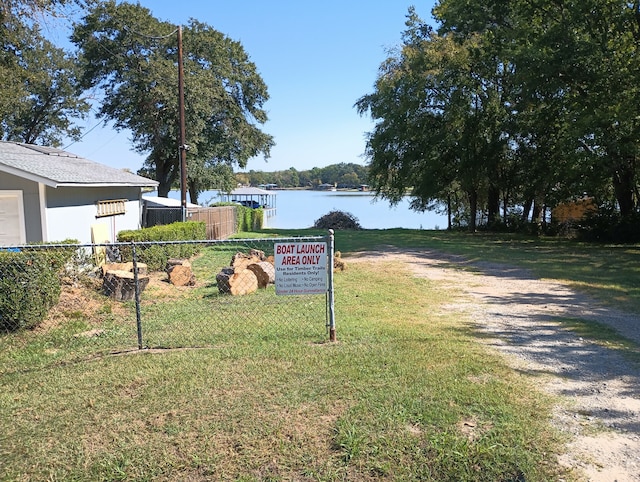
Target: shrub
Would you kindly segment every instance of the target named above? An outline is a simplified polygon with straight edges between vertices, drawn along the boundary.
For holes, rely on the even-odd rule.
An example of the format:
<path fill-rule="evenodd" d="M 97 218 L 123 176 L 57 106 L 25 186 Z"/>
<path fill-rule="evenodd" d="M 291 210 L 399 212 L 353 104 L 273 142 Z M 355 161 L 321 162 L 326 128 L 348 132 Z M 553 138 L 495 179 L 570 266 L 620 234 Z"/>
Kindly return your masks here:
<path fill-rule="evenodd" d="M 238 220 L 237 229 L 238 232 L 242 232 L 255 231 L 261 229 L 263 225 L 264 210 L 261 208 L 252 208 L 240 205 L 235 205 Z"/>
<path fill-rule="evenodd" d="M 186 221 L 188 222 L 177 222 L 166 225 L 159 225 L 138 230 L 132 230 L 120 231 L 118 234 L 118 241 L 123 242 L 175 241 L 184 240 L 197 240 L 206 238 L 206 226 L 204 222 Z"/>
<path fill-rule="evenodd" d="M 574 223 L 573 228 L 577 233 L 580 240 L 591 242 L 620 243 L 636 243 L 640 242 L 640 213 L 634 213 L 623 218 L 619 213 L 603 210 L 597 213 L 589 215 L 579 222 Z"/>
<path fill-rule="evenodd" d="M 64 263 L 63 256 L 54 255 L 55 251 L 37 251 L 33 252 L 0 252 L 0 329 L 7 331 L 36 328 L 44 319 L 50 308 L 58 302 L 61 290 L 58 272 Z"/>
<path fill-rule="evenodd" d="M 351 214 L 340 211 L 332 211 L 316 220 L 313 227 L 320 229 L 332 229 L 355 230 L 362 229 L 357 218 Z"/>
<path fill-rule="evenodd" d="M 227 206 L 233 206 L 236 210 L 237 228 L 237 232 L 244 232 L 260 230 L 264 225 L 264 208 L 252 208 L 241 205 L 235 202 L 219 202 L 211 205 L 212 207 Z"/>
<path fill-rule="evenodd" d="M 186 221 L 188 222 L 178 222 L 167 225 L 160 225 L 133 231 L 121 231 L 118 235 L 118 242 L 132 242 L 141 243 L 136 246 L 137 261 L 147 264 L 150 270 L 160 271 L 164 269 L 169 258 L 190 258 L 200 251 L 199 245 L 190 243 L 180 244 L 150 244 L 151 242 L 174 241 L 189 241 L 206 239 L 206 226 L 204 222 Z M 133 256 L 131 248 L 127 246 L 122 246 L 121 253 L 123 260 L 132 260 Z"/>

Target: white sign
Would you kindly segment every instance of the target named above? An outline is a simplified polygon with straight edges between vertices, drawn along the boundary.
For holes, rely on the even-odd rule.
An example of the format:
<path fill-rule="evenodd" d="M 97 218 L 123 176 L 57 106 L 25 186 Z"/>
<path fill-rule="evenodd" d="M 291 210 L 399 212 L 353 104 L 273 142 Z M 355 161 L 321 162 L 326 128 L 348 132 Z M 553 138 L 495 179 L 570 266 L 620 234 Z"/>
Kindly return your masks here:
<path fill-rule="evenodd" d="M 294 295 L 323 294 L 327 292 L 327 261 L 328 247 L 326 242 L 306 242 L 298 243 L 293 242 L 289 243 L 274 243 L 275 285 L 277 295 Z"/>

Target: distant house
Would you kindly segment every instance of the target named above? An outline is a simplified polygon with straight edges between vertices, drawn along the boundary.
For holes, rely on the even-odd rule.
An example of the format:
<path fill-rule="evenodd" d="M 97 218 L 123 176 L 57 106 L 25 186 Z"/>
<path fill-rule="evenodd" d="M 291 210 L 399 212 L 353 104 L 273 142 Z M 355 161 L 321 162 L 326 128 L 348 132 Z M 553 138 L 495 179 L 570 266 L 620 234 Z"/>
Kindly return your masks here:
<path fill-rule="evenodd" d="M 332 191 L 336 191 L 337 187 L 336 188 L 336 184 L 324 183 L 323 184 L 319 184 L 317 187 L 318 190 Z"/>
<path fill-rule="evenodd" d="M 158 182 L 90 161 L 68 152 L 58 149 L 27 144 L 0 141 L 0 245 L 10 245 L 61 241 L 67 239 L 76 239 L 82 243 L 92 242 L 92 230 L 102 233 L 100 241 L 115 241 L 118 232 L 127 229 L 138 229 L 141 225 L 143 188 L 156 189 Z"/>
<path fill-rule="evenodd" d="M 270 218 L 276 214 L 276 204 L 277 194 L 270 190 L 266 190 L 255 187 L 240 187 L 228 193 L 221 193 L 221 200 L 225 202 L 230 202 L 242 205 L 251 208 L 263 208 L 265 218 Z"/>

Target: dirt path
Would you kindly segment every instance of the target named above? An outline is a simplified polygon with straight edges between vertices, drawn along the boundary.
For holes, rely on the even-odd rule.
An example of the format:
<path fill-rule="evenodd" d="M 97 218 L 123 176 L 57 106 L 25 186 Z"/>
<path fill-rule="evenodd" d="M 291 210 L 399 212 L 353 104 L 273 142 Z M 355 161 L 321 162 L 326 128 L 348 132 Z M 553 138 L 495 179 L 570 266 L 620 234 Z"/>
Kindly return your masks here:
<path fill-rule="evenodd" d="M 399 261 L 406 262 L 417 276 L 437 281 L 440 286 L 461 292 L 446 308 L 468 314 L 478 329 L 487 335 L 486 343 L 503 353 L 511 367 L 544 379 L 543 388 L 552 394 L 561 396 L 564 402 L 556 407 L 553 422 L 572 438 L 560 462 L 572 468 L 581 480 L 599 482 L 628 482 L 640 480 L 640 367 L 609 348 L 594 344 L 565 329 L 556 321 L 560 318 L 575 318 L 598 321 L 615 329 L 622 335 L 640 344 L 640 316 L 604 307 L 586 295 L 574 291 L 560 282 L 536 279 L 523 270 L 486 263 L 471 265 L 462 258 L 428 250 L 400 251 L 392 249 L 383 253 L 365 253 L 349 257 L 347 262 L 366 262 Z"/>

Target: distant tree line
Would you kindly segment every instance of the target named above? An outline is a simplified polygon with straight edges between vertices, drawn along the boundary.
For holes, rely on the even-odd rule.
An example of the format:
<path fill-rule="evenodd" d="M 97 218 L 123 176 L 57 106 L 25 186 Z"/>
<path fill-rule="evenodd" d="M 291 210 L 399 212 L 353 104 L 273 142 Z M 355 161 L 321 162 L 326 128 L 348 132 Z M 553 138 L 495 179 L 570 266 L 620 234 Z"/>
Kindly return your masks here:
<path fill-rule="evenodd" d="M 275 184 L 279 187 L 284 188 L 315 187 L 322 184 L 330 184 L 342 188 L 355 188 L 368 183 L 368 167 L 352 163 L 340 163 L 322 167 L 315 167 L 309 170 L 303 170 L 299 171 L 292 167 L 286 170 L 269 172 L 251 170 L 245 173 L 236 173 L 236 178 L 240 183 L 255 186 L 267 184 Z"/>

